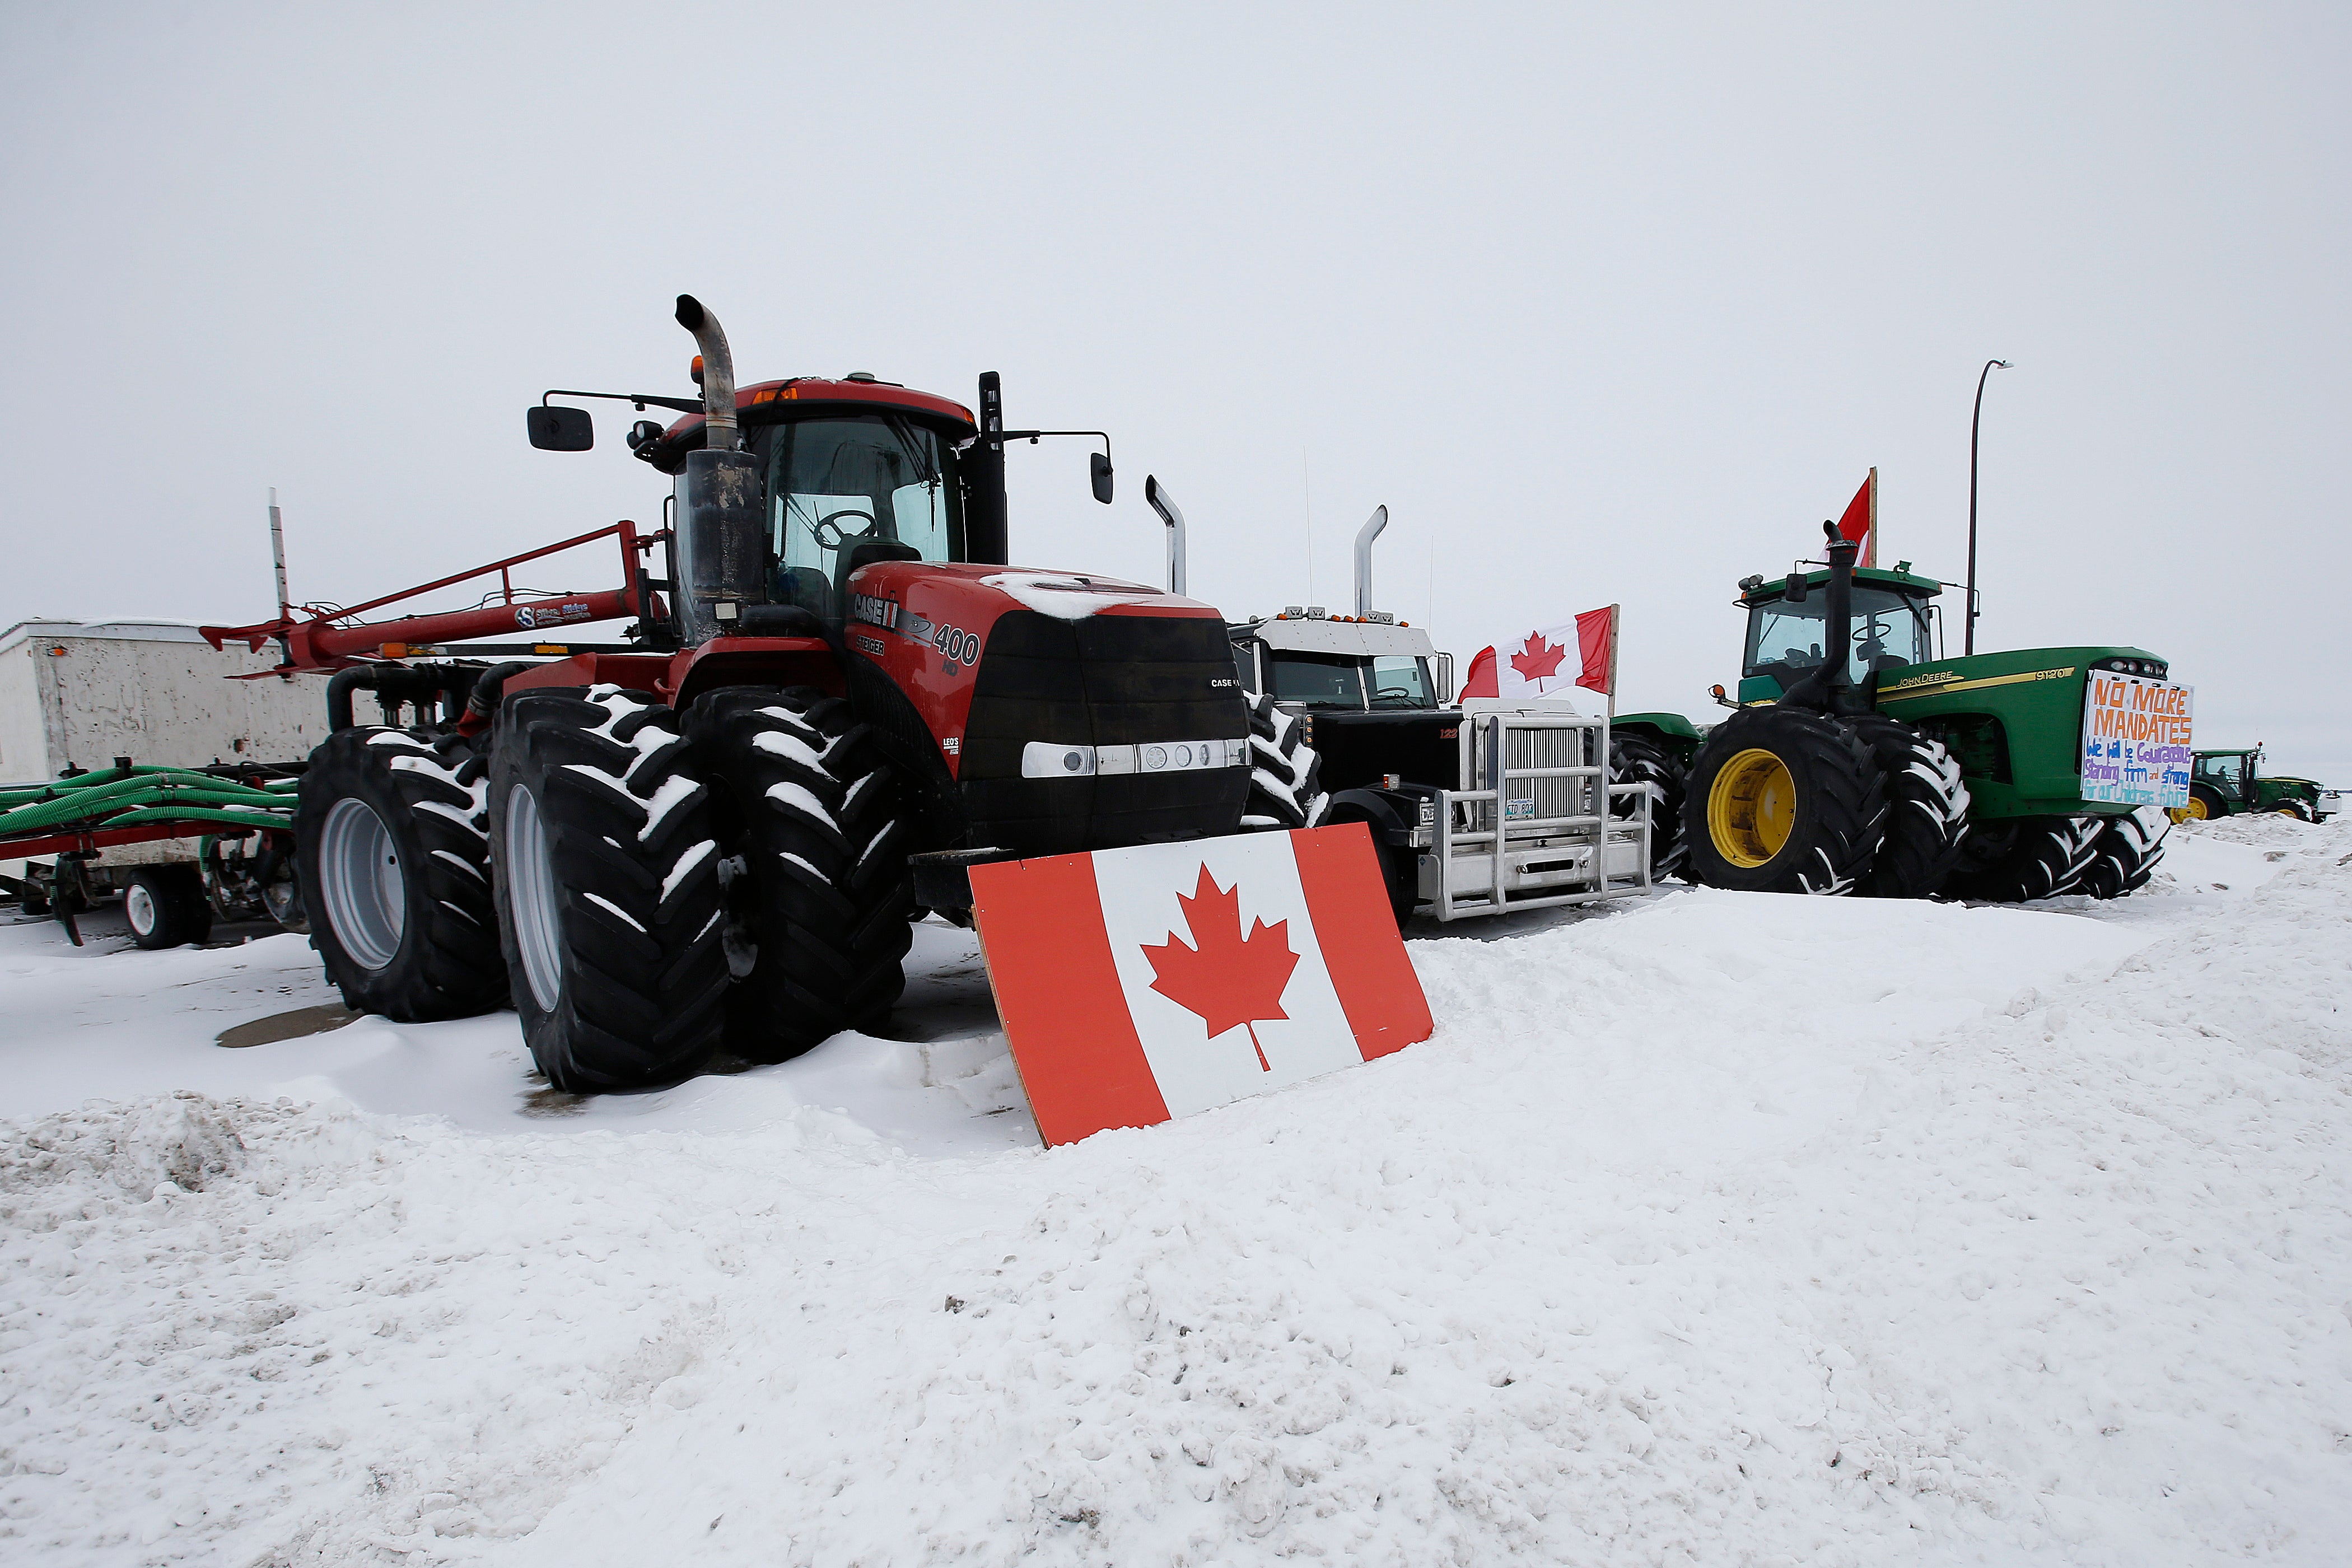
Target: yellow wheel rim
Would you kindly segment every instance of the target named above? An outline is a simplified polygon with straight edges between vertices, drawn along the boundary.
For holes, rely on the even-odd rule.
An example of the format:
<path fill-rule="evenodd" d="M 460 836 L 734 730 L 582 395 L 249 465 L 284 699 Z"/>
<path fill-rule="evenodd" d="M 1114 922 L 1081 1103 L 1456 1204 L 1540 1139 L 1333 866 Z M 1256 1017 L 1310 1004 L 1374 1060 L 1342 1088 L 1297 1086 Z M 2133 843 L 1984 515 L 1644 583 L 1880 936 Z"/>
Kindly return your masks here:
<path fill-rule="evenodd" d="M 2177 809 L 2170 814 L 2176 821 L 2192 820 L 2203 820 L 2209 817 L 2208 805 L 2203 798 L 2192 795 L 2185 807 Z"/>
<path fill-rule="evenodd" d="M 1796 790 L 1791 773 L 1779 756 L 1767 749 L 1752 748 L 1735 755 L 1718 773 L 1708 793 L 1707 817 L 1711 842 L 1716 851 L 1733 866 L 1748 869 L 1767 864 L 1784 848 L 1793 830 Z"/>

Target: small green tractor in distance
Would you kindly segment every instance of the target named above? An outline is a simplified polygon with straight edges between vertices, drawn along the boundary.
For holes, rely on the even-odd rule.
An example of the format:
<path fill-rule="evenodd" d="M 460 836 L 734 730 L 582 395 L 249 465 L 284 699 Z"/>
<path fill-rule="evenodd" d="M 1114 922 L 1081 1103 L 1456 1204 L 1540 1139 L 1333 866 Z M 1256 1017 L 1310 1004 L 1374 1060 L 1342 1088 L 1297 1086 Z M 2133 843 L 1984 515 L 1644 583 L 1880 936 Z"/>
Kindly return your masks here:
<path fill-rule="evenodd" d="M 2339 808 L 2340 791 L 2328 790 L 2311 779 L 2262 773 L 2263 746 L 2247 750 L 2195 752 L 2188 803 L 2170 811 L 2173 821 L 2202 820 L 2251 813 L 2277 814 L 2315 823 L 2325 821 Z"/>
<path fill-rule="evenodd" d="M 1909 571 L 1855 567 L 1856 546 L 1829 527 L 1827 570 L 1744 579 L 1737 603 L 1749 616 L 1738 702 L 1715 693 L 1734 712 L 1704 732 L 1676 713 L 1634 713 L 1615 720 L 1621 744 L 1643 744 L 1672 769 L 1659 816 L 1680 826 L 1683 875 L 1704 885 L 1746 890 L 2018 901 L 2074 892 L 2112 899 L 2145 886 L 2160 857 L 2168 821 L 2150 805 L 2176 805 L 2188 785 L 2189 692 L 2166 683 L 2167 661 L 2136 647 L 2067 647 L 1940 658 L 1937 599 L 1944 584 Z M 2092 724 L 2086 704 L 2100 698 L 2122 706 Z"/>

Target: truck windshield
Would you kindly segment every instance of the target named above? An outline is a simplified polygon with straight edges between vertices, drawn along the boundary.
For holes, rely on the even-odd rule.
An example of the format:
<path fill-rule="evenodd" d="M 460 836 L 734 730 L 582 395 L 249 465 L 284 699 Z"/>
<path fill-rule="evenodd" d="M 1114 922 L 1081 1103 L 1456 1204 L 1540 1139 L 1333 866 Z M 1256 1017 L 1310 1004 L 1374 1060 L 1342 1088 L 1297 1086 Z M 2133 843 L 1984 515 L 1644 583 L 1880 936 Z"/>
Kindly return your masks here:
<path fill-rule="evenodd" d="M 1372 659 L 1369 675 L 1371 708 L 1423 708 L 1436 705 L 1425 659 L 1416 656 L 1377 656 Z"/>
<path fill-rule="evenodd" d="M 1276 701 L 1361 710 L 1366 704 L 1361 658 L 1289 651 L 1267 651 L 1268 688 Z"/>
<path fill-rule="evenodd" d="M 899 415 L 877 414 L 795 420 L 753 432 L 753 450 L 764 455 L 774 599 L 802 605 L 827 619 L 838 619 L 857 546 L 875 543 L 904 546 L 927 562 L 961 559 L 965 550 L 960 489 L 952 471 L 953 451 L 937 431 Z"/>
<path fill-rule="evenodd" d="M 1853 629 L 1848 671 L 1857 684 L 1871 672 L 1924 661 L 1933 657 L 1927 616 L 1921 601 L 1885 589 L 1857 584 L 1852 589 Z M 1816 584 L 1801 605 L 1777 600 L 1751 608 L 1744 675 L 1778 677 L 1784 684 L 1822 663 L 1828 595 L 1825 587 Z"/>

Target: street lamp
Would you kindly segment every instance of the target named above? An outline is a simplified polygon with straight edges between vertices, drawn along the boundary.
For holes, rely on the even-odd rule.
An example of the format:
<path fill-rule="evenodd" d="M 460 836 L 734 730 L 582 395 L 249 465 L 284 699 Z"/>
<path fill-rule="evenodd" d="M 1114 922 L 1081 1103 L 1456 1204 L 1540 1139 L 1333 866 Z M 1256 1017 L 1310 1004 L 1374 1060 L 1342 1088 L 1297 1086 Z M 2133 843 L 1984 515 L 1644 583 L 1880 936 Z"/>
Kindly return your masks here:
<path fill-rule="evenodd" d="M 1964 655 L 1973 655 L 1974 627 L 1979 616 L 1977 590 L 1977 514 L 1979 433 L 1984 388 L 1991 368 L 2011 368 L 2011 361 L 1989 360 L 1980 374 L 1971 426 L 1970 479 L 1969 517 L 1967 605 Z"/>

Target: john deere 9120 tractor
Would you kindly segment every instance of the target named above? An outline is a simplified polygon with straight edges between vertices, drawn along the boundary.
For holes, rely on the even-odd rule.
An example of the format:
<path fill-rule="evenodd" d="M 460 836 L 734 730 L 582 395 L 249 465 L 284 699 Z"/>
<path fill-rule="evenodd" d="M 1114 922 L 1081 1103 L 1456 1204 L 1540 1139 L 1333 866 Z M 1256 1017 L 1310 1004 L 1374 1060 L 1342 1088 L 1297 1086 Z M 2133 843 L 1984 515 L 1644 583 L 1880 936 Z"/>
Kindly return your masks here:
<path fill-rule="evenodd" d="M 556 1087 L 582 1091 L 657 1083 L 689 1074 L 721 1043 L 747 1060 L 775 1060 L 887 1016 L 900 992 L 910 916 L 925 907 L 969 922 L 973 862 L 1205 837 L 1286 824 L 1252 761 L 1253 731 L 1221 615 L 1212 606 L 1139 584 L 1008 565 L 1004 444 L 1058 432 L 1006 431 L 995 375 L 982 376 L 977 410 L 862 374 L 736 386 L 727 341 L 709 311 L 681 297 L 677 319 L 698 338 L 698 400 L 606 394 L 687 416 L 632 429 L 631 451 L 674 482 L 674 526 L 641 536 L 628 522 L 412 591 L 441 590 L 487 571 L 505 584 L 471 609 L 354 624 L 356 610 L 285 610 L 275 622 L 206 633 L 283 648 L 286 669 L 329 668 L 332 731 L 303 773 L 296 837 L 316 947 L 350 1006 L 408 1021 L 460 1016 L 513 1002 L 536 1061 Z M 580 595 L 526 594 L 510 587 L 517 565 L 617 532 L 625 571 L 620 587 Z M 579 451 L 593 441 L 586 413 L 545 403 L 530 412 L 535 447 Z M 520 632 L 532 639 L 497 663 L 446 658 L 427 644 Z M 632 617 L 623 644 L 571 644 L 579 624 Z M 352 694 L 373 689 L 386 721 L 355 723 Z M 1094 458 L 1095 496 L 1110 500 L 1108 451 Z M 666 542 L 665 575 L 640 560 Z"/>
<path fill-rule="evenodd" d="M 2086 685 L 2100 671 L 2160 684 L 2167 661 L 2138 647 L 2046 647 L 1951 658 L 1937 657 L 1936 600 L 1943 584 L 1906 570 L 1855 569 L 1856 546 L 1829 527 L 1827 571 L 1744 580 L 1738 603 L 1749 616 L 1736 711 L 1702 736 L 1676 714 L 1632 714 L 1617 720 L 1620 734 L 1645 734 L 1686 767 L 1678 794 L 1688 876 L 1706 885 L 1741 889 L 1906 898 L 1938 895 L 2013 902 L 2077 891 L 2109 899 L 2143 887 L 2161 856 L 2167 821 L 2159 811 L 2086 797 L 2083 779 Z"/>

